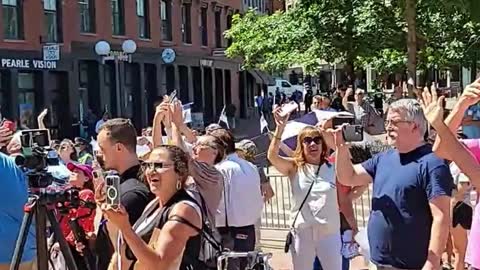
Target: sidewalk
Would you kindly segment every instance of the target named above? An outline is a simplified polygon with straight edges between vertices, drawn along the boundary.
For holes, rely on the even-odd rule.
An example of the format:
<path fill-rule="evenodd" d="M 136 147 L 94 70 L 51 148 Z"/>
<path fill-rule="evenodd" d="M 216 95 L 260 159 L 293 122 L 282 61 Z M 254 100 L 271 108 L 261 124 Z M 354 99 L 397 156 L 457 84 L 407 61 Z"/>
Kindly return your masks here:
<path fill-rule="evenodd" d="M 283 250 L 269 250 L 265 249 L 265 251 L 273 252 L 273 256 L 271 262 L 271 266 L 272 266 L 274 270 L 291 270 L 294 268 L 293 267 L 291 263 L 291 259 L 290 254 L 284 253 Z M 350 270 L 363 270 L 368 269 L 368 266 L 366 266 L 362 256 L 353 259 L 350 263 Z M 312 269 L 313 267 L 313 260 L 312 262 Z"/>

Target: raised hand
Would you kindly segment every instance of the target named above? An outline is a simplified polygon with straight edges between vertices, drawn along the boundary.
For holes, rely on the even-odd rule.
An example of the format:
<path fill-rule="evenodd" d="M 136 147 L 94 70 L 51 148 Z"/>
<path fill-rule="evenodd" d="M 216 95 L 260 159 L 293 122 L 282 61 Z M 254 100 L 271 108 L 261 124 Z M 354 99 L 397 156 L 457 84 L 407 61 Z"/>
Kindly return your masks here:
<path fill-rule="evenodd" d="M 171 120 L 177 127 L 183 124 L 184 120 L 183 115 L 183 111 L 182 106 L 180 101 L 177 100 L 170 104 Z"/>
<path fill-rule="evenodd" d="M 438 97 L 435 85 L 432 86 L 430 91 L 426 86 L 422 94 L 422 98 L 420 101 L 424 114 L 429 123 L 435 128 L 437 128 L 443 124 L 444 119 L 444 113 L 443 102 L 445 97 L 443 96 Z"/>
<path fill-rule="evenodd" d="M 13 132 L 9 129 L 5 127 L 0 127 L 0 148 L 2 148 L 8 145 L 10 142 L 12 138 L 13 134 Z"/>
<path fill-rule="evenodd" d="M 287 114 L 283 116 L 281 115 L 282 111 L 282 107 L 278 107 L 273 110 L 273 114 L 277 127 L 285 127 L 287 122 L 288 122 L 289 116 L 290 118 L 290 113 Z"/>
<path fill-rule="evenodd" d="M 477 78 L 474 82 L 468 85 L 467 85 L 458 101 L 461 105 L 463 105 L 467 107 L 475 104 L 479 102 L 480 100 L 480 78 Z"/>

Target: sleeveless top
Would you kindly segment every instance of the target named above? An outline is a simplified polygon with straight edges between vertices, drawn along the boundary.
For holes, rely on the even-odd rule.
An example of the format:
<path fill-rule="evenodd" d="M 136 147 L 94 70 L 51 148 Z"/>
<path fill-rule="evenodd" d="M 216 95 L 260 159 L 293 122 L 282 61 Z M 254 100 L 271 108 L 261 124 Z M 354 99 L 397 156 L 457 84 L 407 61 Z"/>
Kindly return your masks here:
<path fill-rule="evenodd" d="M 322 232 L 326 235 L 338 233 L 340 229 L 340 219 L 338 202 L 337 197 L 336 182 L 334 165 L 330 164 L 323 164 L 318 170 L 318 165 L 306 164 L 298 169 L 297 172 L 291 179 L 291 183 L 293 196 L 293 203 L 290 216 L 292 222 L 313 181 L 314 183 L 311 191 L 293 227 L 296 228 L 303 228 L 317 225 L 321 225 Z"/>
<path fill-rule="evenodd" d="M 145 209 L 144 213 L 134 225 L 135 232 L 143 238 L 153 250 L 156 248 L 156 244 L 162 228 L 167 223 L 170 212 L 176 204 L 181 203 L 187 204 L 196 210 L 203 224 L 203 217 L 201 208 L 198 202 L 186 191 L 182 189 L 175 194 L 162 208 L 159 208 L 159 203 L 158 199 L 153 200 Z M 200 251 L 201 237 L 200 235 L 195 235 L 188 240 L 183 251 L 179 253 L 175 260 L 171 263 L 169 268 L 164 270 L 175 270 L 198 269 L 196 266 L 198 256 Z M 141 262 L 137 261 L 129 269 L 142 270 L 147 270 Z M 127 257 L 132 255 L 127 255 Z"/>

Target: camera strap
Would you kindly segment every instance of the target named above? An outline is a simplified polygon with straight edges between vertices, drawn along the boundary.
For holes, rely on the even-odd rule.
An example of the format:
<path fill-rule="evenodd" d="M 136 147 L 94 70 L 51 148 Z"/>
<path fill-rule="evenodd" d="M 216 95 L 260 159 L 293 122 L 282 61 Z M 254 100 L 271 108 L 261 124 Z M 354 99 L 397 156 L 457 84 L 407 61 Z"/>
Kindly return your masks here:
<path fill-rule="evenodd" d="M 315 184 L 316 178 L 318 178 L 322 164 L 319 164 L 314 179 L 312 179 L 312 183 L 311 183 L 307 192 L 295 216 L 290 229 L 294 229 L 296 221 L 304 205 L 310 194 L 314 184 Z"/>

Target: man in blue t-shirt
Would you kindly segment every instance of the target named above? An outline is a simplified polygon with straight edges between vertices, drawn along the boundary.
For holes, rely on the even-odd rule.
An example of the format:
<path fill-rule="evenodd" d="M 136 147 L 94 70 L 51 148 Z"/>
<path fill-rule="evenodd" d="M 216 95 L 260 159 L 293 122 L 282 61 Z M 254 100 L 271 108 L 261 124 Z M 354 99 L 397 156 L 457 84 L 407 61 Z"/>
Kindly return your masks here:
<path fill-rule="evenodd" d="M 28 195 L 28 183 L 23 173 L 15 164 L 13 160 L 3 153 L 0 153 L 0 178 L 1 182 L 0 195 L 0 270 L 5 270 L 9 268 L 12 257 L 24 214 L 23 209 L 24 205 L 27 201 Z M 19 269 L 24 270 L 32 269 L 36 251 L 35 246 L 35 242 L 34 227 L 32 226 L 29 231 L 22 258 L 22 263 Z M 7 133 L 0 126 L 0 148 L 4 147 L 7 143 L 5 139 Z"/>
<path fill-rule="evenodd" d="M 453 185 L 453 180 L 446 162 L 433 154 L 431 145 L 426 144 L 423 139 L 427 124 L 421 108 L 417 101 L 410 99 L 402 99 L 390 104 L 386 124 L 388 143 L 396 148 L 379 154 L 361 164 L 353 165 L 350 159 L 349 153 L 340 131 L 334 132 L 336 144 L 337 177 L 342 184 L 353 186 L 358 186 L 373 183 L 372 207 L 368 225 L 368 235 L 371 259 L 378 269 L 440 269 L 440 259 L 445 247 L 450 223 L 450 198 Z"/>

